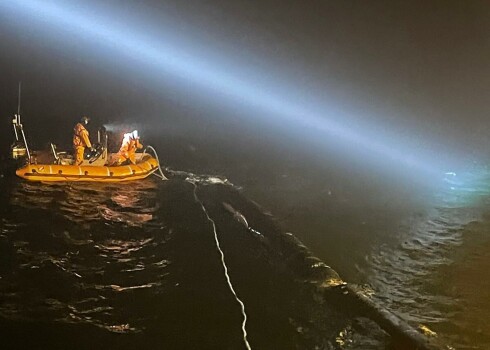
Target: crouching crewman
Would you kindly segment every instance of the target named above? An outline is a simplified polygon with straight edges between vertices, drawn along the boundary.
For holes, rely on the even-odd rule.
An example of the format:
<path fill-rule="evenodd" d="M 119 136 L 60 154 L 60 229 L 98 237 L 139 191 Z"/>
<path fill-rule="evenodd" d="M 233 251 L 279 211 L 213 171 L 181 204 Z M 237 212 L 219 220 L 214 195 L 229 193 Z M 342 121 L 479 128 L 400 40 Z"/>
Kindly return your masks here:
<path fill-rule="evenodd" d="M 117 165 L 128 164 L 136 164 L 136 156 L 135 154 L 137 149 L 141 149 L 143 147 L 139 140 L 138 131 L 136 130 L 132 132 L 124 134 L 124 135 L 121 147 L 117 155 Z"/>

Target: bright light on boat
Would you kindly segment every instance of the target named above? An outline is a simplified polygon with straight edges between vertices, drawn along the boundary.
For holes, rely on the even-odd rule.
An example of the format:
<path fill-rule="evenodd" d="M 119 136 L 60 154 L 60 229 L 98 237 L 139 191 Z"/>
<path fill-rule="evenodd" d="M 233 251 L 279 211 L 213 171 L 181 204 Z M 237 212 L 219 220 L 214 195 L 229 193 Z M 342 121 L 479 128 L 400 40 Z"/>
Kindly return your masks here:
<path fill-rule="evenodd" d="M 190 46 L 180 45 L 173 39 L 166 37 L 155 39 L 127 25 L 122 25 L 109 16 L 103 17 L 96 9 L 89 10 L 81 5 L 76 6 L 71 3 L 52 1 L 21 0 L 23 1 L 0 1 L 0 10 L 9 13 L 15 18 L 22 18 L 22 25 L 39 27 L 48 32 L 75 40 L 81 39 L 118 56 L 118 60 L 127 60 L 142 69 L 153 71 L 154 75 L 171 76 L 185 82 L 190 82 L 200 91 L 206 91 L 223 101 L 231 101 L 236 104 L 248 106 L 260 112 L 251 112 L 250 119 L 243 122 L 265 122 L 280 125 L 297 140 L 305 140 L 316 139 L 319 146 L 326 147 L 325 140 L 335 140 L 341 150 L 349 150 L 353 152 L 367 151 L 373 155 L 373 161 L 388 160 L 392 164 L 398 164 L 414 173 L 423 173 L 430 176 L 443 174 L 436 166 L 433 156 L 421 152 L 414 154 L 418 148 L 397 141 L 396 136 L 386 137 L 382 126 L 375 132 L 355 122 L 346 115 L 328 105 L 307 105 L 282 94 L 283 89 L 273 89 L 269 86 L 262 85 L 257 79 L 244 77 L 239 66 L 236 71 L 231 72 L 202 52 L 194 52 Z"/>

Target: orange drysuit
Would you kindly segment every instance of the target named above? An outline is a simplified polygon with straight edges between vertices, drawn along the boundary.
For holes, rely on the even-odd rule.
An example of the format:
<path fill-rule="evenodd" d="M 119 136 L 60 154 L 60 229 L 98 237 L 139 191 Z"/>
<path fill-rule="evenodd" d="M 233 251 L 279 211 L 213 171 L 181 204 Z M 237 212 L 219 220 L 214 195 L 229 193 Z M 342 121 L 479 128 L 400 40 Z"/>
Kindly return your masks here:
<path fill-rule="evenodd" d="M 141 143 L 140 144 L 139 139 L 124 137 L 122 145 L 117 155 L 117 163 L 120 164 L 128 160 L 133 164 L 135 164 L 135 154 L 137 149 L 141 149 L 143 147 Z"/>
<path fill-rule="evenodd" d="M 92 148 L 91 143 L 89 139 L 89 134 L 86 128 L 79 122 L 74 128 L 73 143 L 75 154 L 75 164 L 78 165 L 82 164 L 83 160 L 84 153 L 85 147 Z"/>

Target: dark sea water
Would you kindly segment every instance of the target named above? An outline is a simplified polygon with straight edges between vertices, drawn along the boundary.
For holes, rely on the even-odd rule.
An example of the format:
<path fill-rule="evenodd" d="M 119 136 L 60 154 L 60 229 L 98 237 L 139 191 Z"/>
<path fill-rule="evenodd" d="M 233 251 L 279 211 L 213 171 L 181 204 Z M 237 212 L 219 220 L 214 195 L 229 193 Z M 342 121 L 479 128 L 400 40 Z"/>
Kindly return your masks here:
<path fill-rule="evenodd" d="M 133 348 L 150 349 L 245 349 L 248 343 L 254 349 L 388 349 L 397 348 L 390 337 L 374 322 L 330 303 L 318 286 L 318 281 L 336 277 L 335 270 L 345 282 L 359 284 L 370 298 L 418 329 L 422 324 L 441 343 L 456 349 L 490 349 L 490 329 L 487 322 L 490 311 L 490 238 L 490 189 L 486 184 L 490 174 L 484 168 L 465 174 L 441 176 L 441 186 L 424 191 L 372 179 L 360 183 L 362 175 L 340 174 L 294 161 L 288 162 L 273 155 L 216 159 L 193 146 L 181 152 L 181 162 L 164 153 L 169 180 L 161 181 L 155 177 L 141 182 L 122 184 L 41 184 L 24 182 L 6 174 L 0 180 L 0 328 L 2 332 L 2 349 Z M 253 230 L 249 230 L 226 209 L 225 202 L 241 213 Z M 301 240 L 307 248 L 302 247 L 288 232 Z"/>
<path fill-rule="evenodd" d="M 467 173 L 442 175 L 440 186 L 417 192 L 408 193 L 394 189 L 390 186 L 376 190 L 371 199 L 367 200 L 355 193 L 340 193 L 345 198 L 335 198 L 335 188 L 330 192 L 322 191 L 308 183 L 292 197 L 304 201 L 282 202 L 276 213 L 285 226 L 291 230 L 321 258 L 338 271 L 343 278 L 351 282 L 362 284 L 370 291 L 373 299 L 415 327 L 427 326 L 434 337 L 450 348 L 459 349 L 490 349 L 490 331 L 488 320 L 490 313 L 490 237 L 489 233 L 490 215 L 490 173 L 486 167 L 478 166 Z M 258 193 L 253 193 L 263 200 L 267 200 Z"/>

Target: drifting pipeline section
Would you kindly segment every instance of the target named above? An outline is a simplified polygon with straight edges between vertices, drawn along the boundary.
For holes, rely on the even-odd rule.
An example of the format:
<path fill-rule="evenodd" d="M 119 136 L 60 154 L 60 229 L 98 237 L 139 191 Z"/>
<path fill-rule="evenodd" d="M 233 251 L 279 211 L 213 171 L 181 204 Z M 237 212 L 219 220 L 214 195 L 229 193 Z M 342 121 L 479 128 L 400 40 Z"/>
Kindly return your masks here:
<path fill-rule="evenodd" d="M 342 281 L 337 272 L 316 257 L 312 253 L 300 240 L 290 233 L 283 233 L 275 226 L 273 231 L 280 233 L 275 237 L 264 237 L 253 223 L 248 222 L 246 216 L 234 208 L 244 207 L 238 203 L 222 203 L 224 211 L 228 212 L 252 234 L 266 245 L 268 239 L 273 238 L 275 247 L 280 247 L 281 254 L 295 274 L 305 277 L 305 281 L 314 285 L 327 303 L 345 314 L 355 317 L 364 317 L 373 321 L 390 335 L 392 343 L 396 349 L 439 350 L 446 348 L 438 343 L 437 339 L 426 336 L 388 310 L 377 304 L 357 287 Z M 235 197 L 240 197 L 255 209 L 264 215 L 258 204 L 242 198 L 234 187 L 227 185 L 214 185 L 212 191 L 234 192 Z"/>

